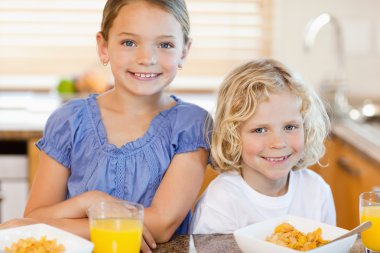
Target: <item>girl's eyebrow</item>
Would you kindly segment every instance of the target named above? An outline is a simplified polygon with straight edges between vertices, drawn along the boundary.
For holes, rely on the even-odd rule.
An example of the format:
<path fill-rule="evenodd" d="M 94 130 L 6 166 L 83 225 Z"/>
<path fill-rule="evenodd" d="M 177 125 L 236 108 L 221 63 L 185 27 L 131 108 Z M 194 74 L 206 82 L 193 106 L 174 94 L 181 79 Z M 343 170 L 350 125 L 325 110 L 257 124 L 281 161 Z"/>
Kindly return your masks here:
<path fill-rule="evenodd" d="M 171 39 L 176 40 L 177 38 L 176 36 L 172 35 L 161 35 L 159 36 L 158 37 L 158 38 L 163 39 Z M 140 36 L 134 33 L 124 32 L 120 32 L 122 33 L 117 34 L 117 36 L 123 36 L 127 35 L 128 36 L 138 37 Z"/>

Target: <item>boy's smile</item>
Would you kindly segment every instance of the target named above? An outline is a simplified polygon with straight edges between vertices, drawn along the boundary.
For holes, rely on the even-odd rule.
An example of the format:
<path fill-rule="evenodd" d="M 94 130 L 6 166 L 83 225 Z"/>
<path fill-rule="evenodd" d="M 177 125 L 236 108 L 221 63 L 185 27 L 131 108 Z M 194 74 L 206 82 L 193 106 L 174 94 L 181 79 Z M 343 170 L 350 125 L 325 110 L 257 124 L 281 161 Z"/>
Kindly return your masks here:
<path fill-rule="evenodd" d="M 290 171 L 298 162 L 301 157 L 304 147 L 304 139 L 303 120 L 300 111 L 300 106 L 299 99 L 286 90 L 284 90 L 279 93 L 270 93 L 269 98 L 261 102 L 258 106 L 254 115 L 241 125 L 240 131 L 242 143 L 242 173 L 243 177 L 251 187 L 258 191 L 268 195 L 286 191 L 287 178 Z M 266 192 L 270 189 L 271 192 Z"/>

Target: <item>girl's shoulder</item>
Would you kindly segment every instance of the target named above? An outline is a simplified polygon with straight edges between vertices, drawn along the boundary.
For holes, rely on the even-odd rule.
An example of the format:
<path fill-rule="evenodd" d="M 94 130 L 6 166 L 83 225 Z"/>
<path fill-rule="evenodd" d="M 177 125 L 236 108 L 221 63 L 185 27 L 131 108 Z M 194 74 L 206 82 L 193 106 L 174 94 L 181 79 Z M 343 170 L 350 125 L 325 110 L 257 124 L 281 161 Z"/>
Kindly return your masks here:
<path fill-rule="evenodd" d="M 68 116 L 72 116 L 71 117 L 85 109 L 86 101 L 88 101 L 91 97 L 91 96 L 88 98 L 76 98 L 69 100 L 65 102 L 52 113 L 52 115 Z"/>
<path fill-rule="evenodd" d="M 166 111 L 169 112 L 166 116 L 182 120 L 195 120 L 199 119 L 204 120 L 209 114 L 207 110 L 193 103 L 187 102 L 173 95 L 170 96 L 176 101 L 176 105 L 168 110 Z"/>
<path fill-rule="evenodd" d="M 64 103 L 54 111 L 52 113 L 47 120 L 46 127 L 52 127 L 61 125 L 65 125 L 65 123 L 72 123 L 75 125 L 81 123 L 79 122 L 88 121 L 91 116 L 91 110 L 88 110 L 92 103 L 96 102 L 96 95 L 91 95 L 87 98 L 77 98 L 69 100 Z"/>

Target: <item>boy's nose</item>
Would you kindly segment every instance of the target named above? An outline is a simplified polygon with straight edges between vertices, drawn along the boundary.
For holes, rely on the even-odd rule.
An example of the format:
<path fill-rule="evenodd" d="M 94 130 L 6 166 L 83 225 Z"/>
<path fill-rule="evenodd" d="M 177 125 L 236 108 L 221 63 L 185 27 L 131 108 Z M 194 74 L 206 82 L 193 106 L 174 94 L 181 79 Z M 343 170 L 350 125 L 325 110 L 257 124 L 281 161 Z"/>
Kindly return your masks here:
<path fill-rule="evenodd" d="M 156 49 L 144 47 L 140 49 L 137 56 L 137 63 L 141 65 L 147 65 L 145 66 L 155 65 L 157 62 L 157 56 L 155 50 Z"/>
<path fill-rule="evenodd" d="M 287 143 L 285 136 L 283 134 L 278 133 L 273 135 L 271 139 L 270 146 L 272 148 L 277 148 L 277 149 L 286 147 Z"/>

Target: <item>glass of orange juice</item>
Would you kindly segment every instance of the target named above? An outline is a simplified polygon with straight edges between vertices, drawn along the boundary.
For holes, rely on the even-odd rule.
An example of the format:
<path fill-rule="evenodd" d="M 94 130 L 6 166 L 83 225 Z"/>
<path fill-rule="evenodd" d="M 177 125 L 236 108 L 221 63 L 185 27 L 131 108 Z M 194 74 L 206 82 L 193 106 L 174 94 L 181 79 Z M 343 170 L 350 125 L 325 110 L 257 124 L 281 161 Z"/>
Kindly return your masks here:
<path fill-rule="evenodd" d="M 380 191 L 373 191 L 371 192 L 367 192 L 361 193 L 359 198 L 360 218 L 360 222 L 362 223 L 366 221 L 371 221 L 372 225 L 369 229 L 361 233 L 361 238 L 364 245 L 366 249 L 366 252 L 371 253 L 380 252 Z"/>
<path fill-rule="evenodd" d="M 93 253 L 139 253 L 141 245 L 143 226 L 143 220 L 144 210 L 142 205 L 125 201 L 104 201 L 93 204 L 88 210 L 88 214 L 90 226 L 90 234 L 91 240 L 94 244 L 94 249 Z"/>

